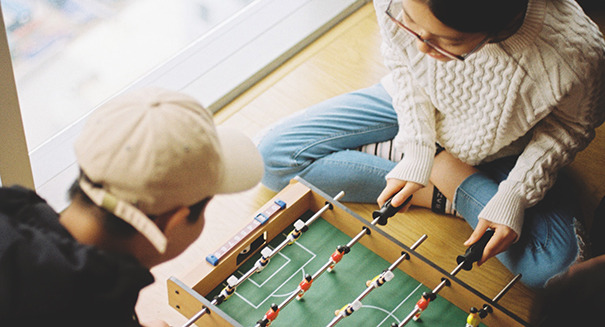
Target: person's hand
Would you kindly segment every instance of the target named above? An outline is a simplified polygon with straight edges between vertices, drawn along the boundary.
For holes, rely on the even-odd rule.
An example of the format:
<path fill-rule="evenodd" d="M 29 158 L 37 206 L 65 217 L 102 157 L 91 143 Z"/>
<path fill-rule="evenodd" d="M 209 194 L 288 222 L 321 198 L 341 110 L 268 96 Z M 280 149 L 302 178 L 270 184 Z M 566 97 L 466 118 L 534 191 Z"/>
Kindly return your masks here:
<path fill-rule="evenodd" d="M 146 327 L 170 327 L 170 325 L 163 321 L 159 320 L 152 320 L 154 321 L 150 321 L 142 323 L 141 326 Z"/>
<path fill-rule="evenodd" d="M 402 205 L 407 198 L 420 189 L 423 188 L 423 185 L 412 182 L 405 181 L 397 179 L 387 179 L 387 184 L 377 199 L 377 202 L 380 207 L 390 198 L 393 197 L 391 201 L 391 205 L 395 207 Z M 405 211 L 409 208 L 410 204 L 408 204 L 400 211 Z"/>
<path fill-rule="evenodd" d="M 465 246 L 469 246 L 478 241 L 488 228 L 494 230 L 494 234 L 484 249 L 482 257 L 477 263 L 478 266 L 486 262 L 490 258 L 508 249 L 510 245 L 514 242 L 517 237 L 517 233 L 508 226 L 491 222 L 480 218 L 475 230 L 464 244 Z"/>

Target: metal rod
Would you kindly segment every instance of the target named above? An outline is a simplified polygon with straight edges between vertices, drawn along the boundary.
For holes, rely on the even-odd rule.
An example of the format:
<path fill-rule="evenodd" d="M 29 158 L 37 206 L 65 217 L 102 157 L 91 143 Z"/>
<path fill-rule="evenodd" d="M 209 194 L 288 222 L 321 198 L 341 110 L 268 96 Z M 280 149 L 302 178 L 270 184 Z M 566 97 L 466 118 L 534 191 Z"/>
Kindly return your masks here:
<path fill-rule="evenodd" d="M 300 290 L 300 288 L 297 288 L 297 290 L 282 302 L 278 307 L 280 310 L 294 300 L 294 297 L 295 299 L 297 295 Z"/>
<path fill-rule="evenodd" d="M 332 327 L 334 326 L 344 318 L 344 316 L 339 314 L 331 321 L 325 326 L 328 327 Z"/>
<path fill-rule="evenodd" d="M 280 243 L 276 248 L 272 250 L 271 254 L 265 258 L 269 260 L 286 247 L 290 240 L 286 239 Z M 234 287 L 236 287 L 240 285 L 257 271 L 258 271 L 258 266 L 256 265 L 252 268 L 244 275 L 240 278 Z M 306 225 L 309 226 L 313 222 L 312 219 L 314 220 L 331 207 L 329 203 L 323 207 L 309 219 L 307 220 Z M 344 191 L 340 191 L 334 198 L 334 200 L 338 200 L 344 196 Z"/>
<path fill-rule="evenodd" d="M 362 231 L 357 234 L 346 246 L 350 248 L 351 247 L 357 243 L 361 238 L 367 234 L 368 229 L 365 226 Z M 376 226 L 380 218 L 381 217 L 378 217 L 371 222 L 371 225 Z"/>
<path fill-rule="evenodd" d="M 438 286 L 434 288 L 431 292 L 434 294 L 436 294 L 441 291 L 442 288 L 448 284 L 449 280 L 445 278 L 444 278 Z M 455 276 L 462 268 L 462 267 L 464 264 L 464 262 L 461 262 L 450 274 L 451 276 Z"/>
<path fill-rule="evenodd" d="M 242 284 L 246 280 L 258 271 L 259 267 L 255 264 L 254 267 L 249 270 L 241 277 L 237 281 L 232 287 L 235 288 Z M 188 327 L 194 324 L 200 318 L 209 311 L 207 307 L 205 307 L 198 312 L 187 321 L 182 327 Z M 331 207 L 331 203 L 327 203 L 310 218 L 305 222 L 305 226 L 310 226 L 317 218 Z M 266 259 L 270 259 L 286 247 L 290 240 L 286 239 L 276 247 Z M 296 292 L 283 302 L 282 303 L 279 308 L 281 308 L 285 306 L 293 300 L 296 296 L 297 292 Z M 345 195 L 345 191 L 340 191 L 332 200 L 337 201 Z M 329 261 L 323 270 L 324 271 L 319 272 L 318 276 L 329 267 Z M 210 304 L 217 305 L 218 301 L 214 299 Z M 317 278 L 314 275 L 313 279 Z"/>
<path fill-rule="evenodd" d="M 388 270 L 392 271 L 404 260 L 410 256 L 406 253 L 405 253 L 391 265 L 388 269 Z M 414 250 L 425 241 L 428 237 L 425 233 L 409 248 L 413 250 Z"/>
<path fill-rule="evenodd" d="M 331 205 L 332 204 L 328 203 L 324 206 L 305 222 L 305 224 L 307 227 L 309 226 L 319 217 L 326 211 L 330 208 Z M 268 257 L 268 259 L 270 259 L 278 253 L 290 243 L 290 240 L 286 238 L 286 239 L 279 244 L 272 252 Z M 344 196 L 344 191 L 340 191 L 334 198 L 336 201 Z"/>
<path fill-rule="evenodd" d="M 380 219 L 380 217 L 378 217 L 374 219 L 370 224 L 374 226 L 376 226 L 376 225 Z"/>
<path fill-rule="evenodd" d="M 500 300 L 501 297 L 504 296 L 521 277 L 522 276 L 521 274 L 517 274 L 492 300 L 494 303 Z"/>
<path fill-rule="evenodd" d="M 398 327 L 402 327 L 406 325 L 412 318 L 412 317 L 418 313 L 419 309 L 420 308 L 416 307 L 412 311 L 398 326 Z M 441 291 L 442 288 L 447 284 L 449 280 L 445 279 L 443 279 L 440 284 L 439 284 L 431 291 L 434 295 Z M 462 268 L 464 264 L 464 260 L 450 273 L 451 276 L 455 276 Z"/>
<path fill-rule="evenodd" d="M 440 292 L 443 288 L 443 287 L 447 285 L 448 281 L 447 279 L 443 279 L 431 292 L 431 293 L 436 294 Z"/>
<path fill-rule="evenodd" d="M 209 307 L 203 307 L 202 310 L 201 310 L 189 319 L 182 327 L 189 327 L 192 325 L 200 318 L 205 314 L 210 312 L 208 308 Z M 213 305 L 217 305 L 218 301 L 216 300 L 212 300 L 211 303 Z"/>
<path fill-rule="evenodd" d="M 364 229 L 355 236 L 346 246 L 349 248 L 350 248 L 358 242 L 361 238 L 367 234 L 367 229 L 364 228 Z"/>
<path fill-rule="evenodd" d="M 280 310 L 290 303 L 297 295 L 300 290 L 300 287 L 297 287 L 296 291 L 291 294 L 278 306 L 278 310 Z M 312 280 L 315 280 L 317 278 L 326 271 L 329 267 L 331 263 L 330 259 L 326 264 L 316 271 L 312 277 Z"/>
<path fill-rule="evenodd" d="M 464 261 L 462 262 L 451 272 L 450 273 L 451 276 L 455 276 L 462 268 L 463 267 L 465 262 Z"/>
<path fill-rule="evenodd" d="M 272 258 L 279 252 L 288 245 L 288 239 L 283 240 L 278 246 L 273 249 L 271 253 L 267 258 L 267 259 L 271 259 Z"/>
<path fill-rule="evenodd" d="M 327 263 L 314 273 L 314 275 L 312 275 L 312 280 L 315 280 L 317 278 L 324 272 L 328 269 L 331 264 L 329 260 Z"/>
<path fill-rule="evenodd" d="M 360 302 L 375 289 L 378 287 L 372 282 L 352 303 L 356 301 Z M 409 258 L 409 254 L 403 253 L 400 257 L 387 268 L 387 271 L 392 271 L 400 264 L 406 259 Z M 411 246 L 411 249 L 414 250 L 427 239 L 428 235 L 424 234 Z M 337 315 L 326 327 L 330 327 L 334 326 L 346 316 L 341 315 Z M 385 273 L 383 272 L 381 275 Z"/>
<path fill-rule="evenodd" d="M 311 225 L 318 217 L 330 208 L 331 205 L 332 204 L 328 203 L 324 206 L 305 222 L 305 224 L 307 227 Z M 269 256 L 267 256 L 267 260 L 272 258 L 278 253 L 286 247 L 286 246 L 292 241 L 287 238 L 281 242 L 278 246 L 274 248 Z M 344 191 L 339 192 L 334 198 L 334 200 L 338 200 L 344 196 Z"/>
<path fill-rule="evenodd" d="M 333 262 L 331 257 L 325 264 L 312 275 L 312 280 L 314 281 L 326 271 L 329 269 Z M 367 229 L 364 228 L 361 232 L 356 235 L 346 246 L 349 249 L 359 241 L 363 236 L 367 234 Z M 287 298 L 279 307 L 280 309 L 291 302 L 296 296 L 298 292 L 295 292 Z M 334 199 L 336 200 L 340 198 L 344 195 L 344 192 L 340 192 Z M 329 204 L 328 204 L 322 208 L 322 212 L 329 208 Z M 307 222 L 311 221 L 313 218 L 312 216 Z M 299 288 L 296 289 L 299 290 Z"/>
<path fill-rule="evenodd" d="M 424 234 L 410 247 L 413 251 L 414 250 L 425 241 L 428 237 L 426 234 Z"/>
<path fill-rule="evenodd" d="M 403 253 L 387 270 L 392 272 L 398 265 L 406 259 L 409 258 L 409 254 L 405 253 Z M 372 290 L 376 289 L 376 285 L 372 284 L 365 289 L 356 300 L 360 301 L 368 295 Z M 412 245 L 411 249 L 414 250 L 423 242 L 427 239 L 427 235 L 425 233 L 423 236 Z"/>
<path fill-rule="evenodd" d="M 255 265 L 254 267 L 249 270 L 243 275 L 239 278 L 237 282 L 233 287 L 235 288 L 242 284 L 242 283 L 253 275 L 258 269 L 259 268 Z"/>
<path fill-rule="evenodd" d="M 310 218 L 307 220 L 306 224 L 308 227 L 312 223 L 322 214 L 330 208 L 331 204 L 329 203 L 328 203 L 318 211 Z M 335 201 L 337 201 L 342 198 L 345 194 L 345 192 L 344 191 L 340 191 L 333 199 Z"/>
<path fill-rule="evenodd" d="M 203 309 L 201 310 L 189 319 L 182 327 L 187 327 L 191 326 L 200 318 L 209 311 L 207 307 L 203 307 Z"/>
<path fill-rule="evenodd" d="M 416 305 L 413 311 L 408 314 L 408 316 L 397 326 L 400 327 L 405 326 L 413 317 L 415 315 L 418 313 L 419 309 Z"/>

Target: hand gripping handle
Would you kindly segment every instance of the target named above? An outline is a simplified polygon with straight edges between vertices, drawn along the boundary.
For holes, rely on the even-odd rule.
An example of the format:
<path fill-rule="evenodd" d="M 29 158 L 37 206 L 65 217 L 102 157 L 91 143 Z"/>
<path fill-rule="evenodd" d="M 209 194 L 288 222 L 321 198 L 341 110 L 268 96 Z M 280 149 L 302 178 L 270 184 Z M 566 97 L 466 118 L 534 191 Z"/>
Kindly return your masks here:
<path fill-rule="evenodd" d="M 374 219 L 379 218 L 377 222 L 380 225 L 387 225 L 388 219 L 398 212 L 402 208 L 410 202 L 413 196 L 409 196 L 403 203 L 403 204 L 397 207 L 394 207 L 391 205 L 392 197 L 387 200 L 384 204 L 379 210 L 375 210 L 372 215 Z"/>
<path fill-rule="evenodd" d="M 461 269 L 467 270 L 467 271 L 472 269 L 472 264 L 480 260 L 483 254 L 484 249 L 487 244 L 493 235 L 495 230 L 488 229 L 482 236 L 479 240 L 470 246 L 466 251 L 464 255 L 459 255 L 456 260 L 458 264 L 464 263 Z"/>

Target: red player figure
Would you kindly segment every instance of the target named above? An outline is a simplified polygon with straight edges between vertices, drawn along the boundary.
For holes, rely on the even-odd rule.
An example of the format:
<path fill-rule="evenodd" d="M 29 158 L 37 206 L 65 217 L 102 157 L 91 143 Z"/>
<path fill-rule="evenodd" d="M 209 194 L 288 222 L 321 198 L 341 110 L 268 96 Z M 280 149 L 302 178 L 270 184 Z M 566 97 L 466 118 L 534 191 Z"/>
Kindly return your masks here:
<path fill-rule="evenodd" d="M 311 287 L 313 280 L 311 275 L 307 274 L 303 280 L 299 285 L 299 292 L 296 297 L 297 300 L 300 300 L 306 291 Z"/>
<path fill-rule="evenodd" d="M 279 313 L 279 309 L 277 304 L 273 303 L 270 308 L 265 315 L 264 320 L 268 321 L 266 325 L 267 327 L 271 325 L 272 321 L 274 321 L 277 317 Z"/>
<path fill-rule="evenodd" d="M 341 246 L 338 246 L 334 253 L 331 255 L 330 260 L 330 265 L 327 270 L 329 272 L 331 272 L 336 264 L 343 258 L 345 251 L 345 247 Z"/>
<path fill-rule="evenodd" d="M 435 296 L 431 293 L 423 292 L 422 296 L 418 302 L 416 304 L 415 309 L 418 309 L 418 312 L 414 315 L 413 320 L 416 321 L 420 318 L 421 313 L 427 308 L 431 300 L 433 300 Z"/>

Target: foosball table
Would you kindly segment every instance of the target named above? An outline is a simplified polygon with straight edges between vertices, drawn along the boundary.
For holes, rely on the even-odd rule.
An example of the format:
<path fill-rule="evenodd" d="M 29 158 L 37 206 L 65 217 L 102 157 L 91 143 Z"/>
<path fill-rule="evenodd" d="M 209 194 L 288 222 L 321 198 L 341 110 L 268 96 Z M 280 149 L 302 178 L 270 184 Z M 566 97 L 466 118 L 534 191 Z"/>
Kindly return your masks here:
<path fill-rule="evenodd" d="M 172 276 L 168 281 L 169 304 L 189 319 L 185 326 L 291 326 L 399 326 L 420 324 L 428 326 L 528 326 L 536 324 L 539 318 L 535 294 L 510 273 L 503 280 L 494 280 L 493 273 L 473 264 L 481 257 L 482 250 L 491 235 L 488 231 L 482 240 L 461 252 L 447 247 L 437 250 L 452 258 L 450 263 L 436 263 L 421 253 L 423 245 L 429 243 L 430 235 L 410 235 L 406 230 L 406 214 L 397 214 L 398 208 L 393 208 L 388 204 L 365 219 L 338 201 L 344 193 L 330 196 L 298 177 L 256 213 L 250 223 L 216 251 L 200 262 L 200 269 L 194 269 L 181 279 Z"/>

